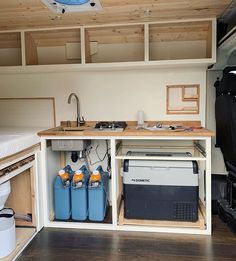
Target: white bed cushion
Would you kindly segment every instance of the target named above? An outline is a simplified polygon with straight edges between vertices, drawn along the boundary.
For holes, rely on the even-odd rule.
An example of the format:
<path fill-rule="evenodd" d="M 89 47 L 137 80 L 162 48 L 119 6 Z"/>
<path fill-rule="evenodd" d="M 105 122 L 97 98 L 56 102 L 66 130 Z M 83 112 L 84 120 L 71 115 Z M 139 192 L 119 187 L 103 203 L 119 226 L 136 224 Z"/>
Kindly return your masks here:
<path fill-rule="evenodd" d="M 20 127 L 0 127 L 0 158 L 3 158 L 19 152 L 40 142 L 40 137 L 36 134 L 41 130 L 45 128 L 38 128 L 26 127 L 28 128 Z"/>

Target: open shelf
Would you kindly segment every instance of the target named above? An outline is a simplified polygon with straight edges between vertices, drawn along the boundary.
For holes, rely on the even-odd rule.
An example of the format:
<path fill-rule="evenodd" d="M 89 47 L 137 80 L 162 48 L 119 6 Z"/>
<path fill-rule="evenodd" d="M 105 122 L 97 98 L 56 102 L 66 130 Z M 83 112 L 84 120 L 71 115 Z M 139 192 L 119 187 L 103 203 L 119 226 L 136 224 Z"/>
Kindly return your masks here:
<path fill-rule="evenodd" d="M 181 146 L 177 145 L 176 141 L 158 141 L 150 140 L 152 141 L 136 140 L 123 140 L 122 142 L 118 142 L 117 145 L 115 160 L 120 160 L 128 159 L 141 160 L 162 160 L 181 161 L 179 160 L 186 161 L 205 161 L 206 159 L 205 155 L 199 149 L 193 142 L 189 141 L 182 141 Z M 147 153 L 147 155 L 141 155 L 139 152 Z M 133 152 L 133 154 L 129 152 Z"/>
<path fill-rule="evenodd" d="M 183 22 L 175 23 L 153 24 L 149 25 L 149 61 L 168 60 L 195 59 L 212 58 L 212 26 L 211 22 L 205 21 L 199 21 L 197 22 Z"/>
<path fill-rule="evenodd" d="M 8 32 L 10 33 L 0 33 L 0 66 L 18 66 L 22 65 L 21 42 L 21 34 L 20 32 L 12 33 Z"/>
<path fill-rule="evenodd" d="M 100 222 L 101 221 L 91 221 L 88 219 L 84 221 L 80 221 L 71 219 L 67 220 L 59 220 L 55 219 L 51 221 L 53 222 L 63 222 L 76 223 L 87 224 L 85 223 L 90 224 L 112 224 L 112 207 L 110 206 L 108 206 L 106 212 L 106 214 L 104 220 Z"/>
<path fill-rule="evenodd" d="M 25 32 L 26 58 L 26 65 L 38 65 L 61 64 L 77 64 L 81 63 L 81 51 L 80 28 L 76 29 L 64 29 L 36 31 Z"/>
<path fill-rule="evenodd" d="M 86 63 L 104 63 L 123 62 L 144 61 L 144 25 L 130 25 L 128 26 L 118 26 L 94 28 L 89 28 L 85 30 Z"/>
<path fill-rule="evenodd" d="M 178 66 L 188 66 L 197 67 L 214 63 L 216 58 L 216 24 L 215 19 L 209 19 L 204 20 L 163 22 L 153 23 L 146 22 L 138 24 L 131 23 L 122 25 L 118 24 L 91 26 L 83 26 L 63 28 L 22 30 L 18 32 L 4 32 L 0 33 L 0 73 L 29 73 L 42 72 L 75 71 L 130 69 L 165 68 L 172 68 Z M 24 35 L 25 43 L 21 46 L 21 35 Z"/>

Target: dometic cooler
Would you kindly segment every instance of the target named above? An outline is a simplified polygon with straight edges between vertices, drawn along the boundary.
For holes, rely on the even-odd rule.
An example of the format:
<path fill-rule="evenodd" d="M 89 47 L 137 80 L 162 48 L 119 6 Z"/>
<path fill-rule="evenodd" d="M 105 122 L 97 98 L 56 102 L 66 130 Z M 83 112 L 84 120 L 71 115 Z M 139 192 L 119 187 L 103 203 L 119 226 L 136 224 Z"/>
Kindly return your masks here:
<path fill-rule="evenodd" d="M 123 183 L 124 205 L 124 217 L 132 219 L 174 220 L 185 221 L 197 221 L 198 217 L 198 200 L 199 196 L 198 175 L 198 165 L 196 161 L 164 161 L 142 160 L 125 160 L 123 167 Z"/>

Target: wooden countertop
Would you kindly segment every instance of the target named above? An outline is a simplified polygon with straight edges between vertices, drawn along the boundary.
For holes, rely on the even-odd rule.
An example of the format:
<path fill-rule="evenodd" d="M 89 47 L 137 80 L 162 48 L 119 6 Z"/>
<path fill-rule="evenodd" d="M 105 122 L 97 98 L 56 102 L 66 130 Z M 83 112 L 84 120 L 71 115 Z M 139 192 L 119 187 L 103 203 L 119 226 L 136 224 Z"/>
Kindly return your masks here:
<path fill-rule="evenodd" d="M 78 128 L 74 127 L 63 127 L 65 122 L 62 122 L 62 126 L 58 126 L 58 127 L 39 132 L 38 135 L 41 136 L 104 136 L 111 137 L 115 136 L 119 137 L 134 136 L 140 137 L 149 136 L 147 137 L 154 136 L 152 137 L 159 136 L 204 136 L 210 137 L 215 135 L 214 132 L 204 128 L 199 128 L 199 122 L 185 122 L 177 121 L 182 124 L 183 128 L 174 130 L 164 130 L 160 131 L 156 130 L 154 131 L 141 129 L 137 129 L 135 122 L 128 122 L 128 127 L 123 131 L 109 131 L 94 129 L 95 122 L 89 122 L 84 126 Z M 185 128 L 189 128 L 193 126 L 193 131 L 185 130 Z M 176 122 L 170 122 L 173 124 L 178 123 Z M 149 126 L 152 126 L 151 121 Z M 73 122 L 72 126 L 75 124 Z M 171 124 L 166 122 L 164 123 Z"/>

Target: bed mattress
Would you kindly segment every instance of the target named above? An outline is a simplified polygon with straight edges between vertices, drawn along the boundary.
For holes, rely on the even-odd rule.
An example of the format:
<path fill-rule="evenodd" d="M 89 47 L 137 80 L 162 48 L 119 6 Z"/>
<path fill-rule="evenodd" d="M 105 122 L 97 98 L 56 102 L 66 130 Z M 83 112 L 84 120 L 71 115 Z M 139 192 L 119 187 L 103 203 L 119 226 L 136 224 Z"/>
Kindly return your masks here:
<path fill-rule="evenodd" d="M 40 142 L 40 137 L 36 134 L 40 131 L 44 129 L 43 128 L 23 127 L 0 127 L 0 159 L 11 155 L 19 152 L 36 144 Z"/>

